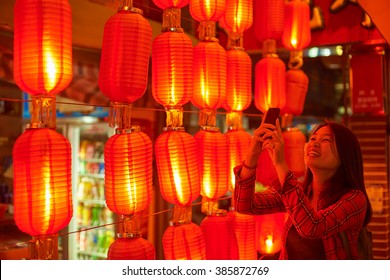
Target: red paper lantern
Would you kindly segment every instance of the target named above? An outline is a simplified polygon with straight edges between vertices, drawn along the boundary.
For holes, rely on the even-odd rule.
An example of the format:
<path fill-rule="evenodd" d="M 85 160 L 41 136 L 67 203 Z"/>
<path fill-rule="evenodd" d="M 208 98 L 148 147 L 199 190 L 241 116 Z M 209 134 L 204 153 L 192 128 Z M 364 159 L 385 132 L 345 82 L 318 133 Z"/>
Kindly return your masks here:
<path fill-rule="evenodd" d="M 286 213 L 274 213 L 276 214 L 255 215 L 256 227 L 256 248 L 258 252 L 262 255 L 273 255 L 277 253 L 281 250 L 282 246 L 282 242 L 284 226 L 287 215 Z"/>
<path fill-rule="evenodd" d="M 282 114 L 291 114 L 297 116 L 302 114 L 304 107 L 305 100 L 308 88 L 309 80 L 306 74 L 302 70 L 298 69 L 291 69 L 286 72 L 286 101 L 285 105 L 281 110 Z"/>
<path fill-rule="evenodd" d="M 283 132 L 285 155 L 286 162 L 290 169 L 295 175 L 296 177 L 300 177 L 304 175 L 306 168 L 304 161 L 304 147 L 306 143 L 306 136 L 297 128 L 289 128 Z"/>
<path fill-rule="evenodd" d="M 98 83 L 101 90 L 112 102 L 131 103 L 142 97 L 146 89 L 148 77 L 149 57 L 150 57 L 152 37 L 152 29 L 148 21 L 143 17 L 140 10 L 130 7 L 124 6 L 114 15 L 109 18 L 105 25 L 103 39 L 100 64 L 100 70 Z"/>
<path fill-rule="evenodd" d="M 252 136 L 247 132 L 243 130 L 230 130 L 225 134 L 228 142 L 228 149 L 229 171 L 229 190 L 233 191 L 235 184 L 235 175 L 233 169 L 237 166 L 242 163 L 245 157 L 249 150 L 250 145 Z"/>
<path fill-rule="evenodd" d="M 231 216 L 226 215 L 224 216 L 206 216 L 202 221 L 200 225 L 203 232 L 206 248 L 206 254 L 207 260 L 238 260 L 239 256 L 237 240 L 235 233 L 234 223 Z"/>
<path fill-rule="evenodd" d="M 155 252 L 155 248 L 149 241 L 140 237 L 138 238 L 119 238 L 114 241 L 110 246 L 108 251 L 107 258 L 109 260 L 156 260 Z"/>
<path fill-rule="evenodd" d="M 71 8 L 67 0 L 16 0 L 14 8 L 14 78 L 17 85 L 24 91 L 34 95 L 54 95 L 60 92 L 66 88 L 72 79 L 73 74 L 72 65 L 72 19 Z"/>
<path fill-rule="evenodd" d="M 152 93 L 155 100 L 164 106 L 181 106 L 190 101 L 193 94 L 193 48 L 192 43 L 188 36 L 182 32 L 165 32 L 156 37 L 157 38 L 153 41 L 152 52 L 152 77 L 153 81 L 152 86 Z"/>
<path fill-rule="evenodd" d="M 282 60 L 275 56 L 266 56 L 259 61 L 256 65 L 255 72 L 256 79 L 255 84 L 255 104 L 256 108 L 264 113 L 271 107 L 275 107 L 284 108 L 286 101 L 286 67 Z"/>
<path fill-rule="evenodd" d="M 285 3 L 285 25 L 282 37 L 282 43 L 288 50 L 293 51 L 302 50 L 307 47 L 310 43 L 311 39 L 310 16 L 310 9 L 309 4 L 305 1 L 297 0 L 293 0 Z"/>
<path fill-rule="evenodd" d="M 172 8 L 173 7 L 178 8 L 182 8 L 188 4 L 189 4 L 190 0 L 153 0 L 153 1 L 155 5 L 162 9 Z"/>
<path fill-rule="evenodd" d="M 117 134 L 109 138 L 105 145 L 104 153 L 105 169 L 105 192 L 106 202 L 109 209 L 117 214 L 130 215 L 142 211 L 148 207 L 151 198 L 153 182 L 152 169 L 152 144 L 150 139 L 145 133 L 141 132 L 138 126 L 133 126 L 133 130 L 127 130 L 117 129 Z"/>
<path fill-rule="evenodd" d="M 16 141 L 13 150 L 14 178 L 14 217 L 16 224 L 20 230 L 33 236 L 48 235 L 55 234 L 69 223 L 73 215 L 72 204 L 71 177 L 71 147 L 69 142 L 64 136 L 49 128 L 31 128 L 26 130 Z"/>
<path fill-rule="evenodd" d="M 227 71 L 226 89 L 226 102 L 223 107 L 229 111 L 242 111 L 246 109 L 250 106 L 252 99 L 252 62 L 250 57 L 245 51 L 234 48 L 226 51 L 227 59 L 227 68 L 230 71 Z"/>
<path fill-rule="evenodd" d="M 265 186 L 269 186 L 273 180 L 278 178 L 277 172 L 275 168 L 267 150 L 263 150 L 260 154 L 258 158 L 256 173 L 256 180 Z"/>
<path fill-rule="evenodd" d="M 255 233 L 256 233 L 255 229 L 256 225 L 255 223 L 255 219 L 253 215 L 249 215 L 241 214 L 235 211 L 229 211 L 228 214 L 231 218 L 233 222 L 234 231 L 236 236 L 239 254 L 239 260 L 257 260 L 256 244 Z"/>
<path fill-rule="evenodd" d="M 197 145 L 201 182 L 201 195 L 210 199 L 217 199 L 225 194 L 228 188 L 229 171 L 228 156 L 228 144 L 226 136 L 220 132 L 218 128 L 210 128 L 210 130 L 201 130 L 196 133 L 194 137 L 196 141 Z"/>
<path fill-rule="evenodd" d="M 184 206 L 190 205 L 193 201 L 199 197 L 200 193 L 200 185 L 199 170 L 197 158 L 198 151 L 194 137 L 184 131 L 178 131 L 170 130 L 162 133 L 157 139 L 155 143 L 155 153 L 159 179 L 160 190 L 162 195 L 165 200 L 173 204 Z"/>
<path fill-rule="evenodd" d="M 211 1 L 205 0 L 191 0 L 189 5 L 190 11 L 191 16 L 196 20 L 199 21 L 203 21 L 205 20 L 217 22 L 223 15 L 225 11 L 226 4 L 226 0 L 215 0 Z"/>
<path fill-rule="evenodd" d="M 193 223 L 186 224 L 177 226 L 169 226 L 165 231 L 162 238 L 162 241 L 165 259 L 168 260 L 206 260 L 206 248 L 203 233 L 200 227 Z"/>
<path fill-rule="evenodd" d="M 215 110 L 219 108 L 224 104 L 226 97 L 226 53 L 222 46 L 215 41 L 200 41 L 194 48 L 194 87 L 193 96 L 191 101 L 196 107 L 206 109 L 211 109 Z"/>
<path fill-rule="evenodd" d="M 262 42 L 268 39 L 278 40 L 281 39 L 284 27 L 285 1 L 286 0 L 263 0 L 259 1 L 254 1 L 254 25 L 255 35 L 258 41 Z"/>
<path fill-rule="evenodd" d="M 234 33 L 241 34 L 252 26 L 253 22 L 253 0 L 226 0 L 226 8 L 224 16 L 222 17 L 224 22 L 225 28 L 229 31 Z"/>

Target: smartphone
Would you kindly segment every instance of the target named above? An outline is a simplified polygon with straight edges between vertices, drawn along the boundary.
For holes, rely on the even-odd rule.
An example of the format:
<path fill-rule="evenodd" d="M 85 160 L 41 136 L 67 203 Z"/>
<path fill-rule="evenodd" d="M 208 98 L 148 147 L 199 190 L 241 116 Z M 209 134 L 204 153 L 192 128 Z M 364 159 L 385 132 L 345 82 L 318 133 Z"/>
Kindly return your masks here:
<path fill-rule="evenodd" d="M 280 112 L 280 108 L 269 108 L 265 114 L 263 121 L 264 123 L 268 123 L 271 124 L 276 125 L 276 121 L 279 116 Z"/>

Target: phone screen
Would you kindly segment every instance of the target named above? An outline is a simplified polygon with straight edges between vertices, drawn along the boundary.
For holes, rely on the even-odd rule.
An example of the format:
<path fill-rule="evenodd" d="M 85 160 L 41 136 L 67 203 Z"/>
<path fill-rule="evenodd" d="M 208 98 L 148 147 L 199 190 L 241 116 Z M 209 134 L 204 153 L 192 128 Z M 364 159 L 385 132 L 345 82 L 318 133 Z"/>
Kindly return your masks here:
<path fill-rule="evenodd" d="M 269 108 L 266 113 L 264 117 L 264 123 L 268 123 L 271 124 L 276 125 L 276 121 L 279 116 L 280 112 L 280 108 Z"/>

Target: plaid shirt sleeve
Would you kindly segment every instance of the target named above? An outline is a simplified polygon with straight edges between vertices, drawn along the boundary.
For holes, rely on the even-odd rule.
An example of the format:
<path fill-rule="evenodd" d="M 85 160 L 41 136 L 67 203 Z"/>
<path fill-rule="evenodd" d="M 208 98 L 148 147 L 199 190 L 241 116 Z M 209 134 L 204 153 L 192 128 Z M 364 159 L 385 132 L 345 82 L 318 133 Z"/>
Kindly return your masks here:
<path fill-rule="evenodd" d="M 325 208 L 320 207 L 316 212 L 304 192 L 300 182 L 292 175 L 286 177 L 286 181 L 280 191 L 281 198 L 292 221 L 302 237 L 313 238 L 319 238 L 329 236 L 345 230 L 357 230 L 361 228 L 364 221 L 367 205 L 366 198 L 362 192 L 358 190 L 352 190 L 345 194 L 335 203 Z"/>
<path fill-rule="evenodd" d="M 256 175 L 255 172 L 250 176 L 246 178 L 240 178 L 240 174 L 242 167 L 242 165 L 235 167 L 234 171 L 236 176 L 236 182 L 235 186 L 234 193 L 235 210 L 240 213 L 247 214 L 267 214 L 286 211 L 281 199 L 280 194 L 273 188 L 270 189 L 263 192 L 255 192 L 255 179 Z"/>

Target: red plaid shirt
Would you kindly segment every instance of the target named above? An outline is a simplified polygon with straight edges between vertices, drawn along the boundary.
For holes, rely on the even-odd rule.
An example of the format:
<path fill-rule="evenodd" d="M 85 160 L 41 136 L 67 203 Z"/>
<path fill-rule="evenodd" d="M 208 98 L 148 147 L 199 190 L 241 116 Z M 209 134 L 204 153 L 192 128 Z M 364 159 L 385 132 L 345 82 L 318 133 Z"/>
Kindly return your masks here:
<path fill-rule="evenodd" d="M 299 235 L 306 238 L 322 238 L 326 259 L 346 259 L 346 254 L 339 236 L 339 232 L 345 231 L 350 245 L 352 257 L 358 260 L 357 241 L 359 232 L 363 225 L 367 206 L 366 199 L 363 193 L 358 190 L 352 190 L 342 196 L 339 201 L 329 206 L 325 207 L 324 202 L 325 193 L 321 193 L 318 203 L 318 210 L 315 211 L 303 189 L 301 182 L 296 179 L 292 172 L 288 173 L 283 186 L 274 183 L 273 187 L 263 192 L 255 192 L 255 173 L 247 178 L 240 179 L 239 175 L 243 166 L 239 165 L 234 170 L 237 178 L 234 193 L 235 211 L 246 214 L 267 214 L 279 212 L 288 212 L 288 217 L 284 229 L 280 259 L 288 259 L 286 244 L 287 234 L 292 225 L 294 224 Z"/>

